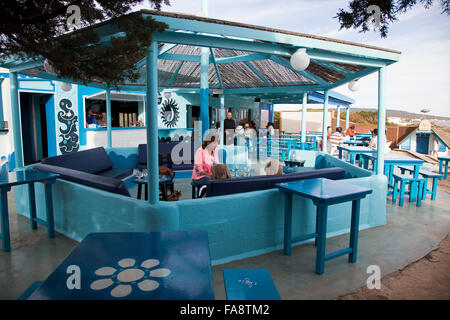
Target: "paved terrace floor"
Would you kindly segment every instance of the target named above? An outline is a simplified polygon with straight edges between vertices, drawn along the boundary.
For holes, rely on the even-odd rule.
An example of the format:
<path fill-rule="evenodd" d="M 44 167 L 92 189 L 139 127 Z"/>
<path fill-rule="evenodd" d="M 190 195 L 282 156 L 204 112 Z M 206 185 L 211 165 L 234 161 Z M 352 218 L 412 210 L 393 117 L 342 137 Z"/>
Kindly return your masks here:
<path fill-rule="evenodd" d="M 233 268 L 268 268 L 283 300 L 284 299 L 333 299 L 352 292 L 365 285 L 368 277 L 366 270 L 369 265 L 379 265 L 383 277 L 398 270 L 423 257 L 436 248 L 450 231 L 450 194 L 439 189 L 435 202 L 428 199 L 422 203 L 422 208 L 416 208 L 415 203 L 406 202 L 402 208 L 392 203 L 390 195 L 387 199 L 387 225 L 361 231 L 359 237 L 358 260 L 356 264 L 347 264 L 347 255 L 326 262 L 324 275 L 314 274 L 315 260 L 315 247 L 311 242 L 293 247 L 291 256 L 284 256 L 280 250 L 259 256 L 212 267 L 216 299 L 226 299 L 222 274 L 222 269 Z M 47 238 L 46 227 L 39 226 L 39 230 L 31 230 L 28 219 L 16 213 L 13 191 L 9 193 L 11 239 L 12 251 L 7 253 L 0 250 L 0 299 L 15 299 L 21 295 L 24 290 L 36 280 L 45 280 L 48 276 L 76 246 L 77 242 L 58 233 L 54 239 Z M 327 239 L 327 253 L 348 246 L 349 235 L 342 235 Z M 174 187 L 183 192 L 183 198 L 190 198 L 191 191 L 188 179 L 181 179 Z M 132 189 L 132 196 L 136 195 L 136 189 Z"/>

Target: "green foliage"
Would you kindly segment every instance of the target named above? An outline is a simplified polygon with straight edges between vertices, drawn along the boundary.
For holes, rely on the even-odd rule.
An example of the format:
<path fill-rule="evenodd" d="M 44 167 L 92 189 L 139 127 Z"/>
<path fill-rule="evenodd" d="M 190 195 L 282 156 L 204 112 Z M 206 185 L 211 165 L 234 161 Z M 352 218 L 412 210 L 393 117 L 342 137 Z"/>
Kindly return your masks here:
<path fill-rule="evenodd" d="M 344 28 L 348 29 L 352 28 L 356 29 L 360 29 L 360 32 L 366 32 L 370 30 L 372 13 L 367 11 L 368 7 L 372 5 L 377 5 L 380 9 L 380 23 L 378 27 L 381 37 L 387 37 L 389 26 L 392 23 L 398 20 L 398 16 L 406 12 L 419 3 L 423 4 L 428 9 L 434 2 L 439 2 L 442 9 L 442 13 L 450 14 L 450 0 L 350 0 L 348 11 L 341 8 L 334 18 L 338 18 L 340 25 L 340 30 Z"/>
<path fill-rule="evenodd" d="M 0 13 L 0 56 L 5 57 L 15 55 L 20 58 L 47 59 L 58 73 L 61 78 L 69 78 L 86 83 L 90 81 L 99 81 L 114 85 L 127 80 L 134 81 L 140 76 L 133 64 L 139 59 L 148 54 L 154 31 L 162 32 L 168 26 L 151 18 L 145 18 L 138 13 L 127 14 L 134 6 L 143 2 L 143 0 L 127 0 L 123 1 L 103 0 L 75 0 L 71 1 L 57 0 L 39 0 L 31 1 L 2 1 L 2 9 Z M 71 4 L 80 7 L 80 30 L 69 32 L 67 22 L 69 15 L 66 10 Z M 100 35 L 101 26 L 87 27 L 100 23 L 106 20 L 110 20 L 109 24 L 120 34 L 109 39 L 102 39 Z M 170 5 L 168 0 L 149 0 L 151 6 L 159 11 L 162 4 Z"/>

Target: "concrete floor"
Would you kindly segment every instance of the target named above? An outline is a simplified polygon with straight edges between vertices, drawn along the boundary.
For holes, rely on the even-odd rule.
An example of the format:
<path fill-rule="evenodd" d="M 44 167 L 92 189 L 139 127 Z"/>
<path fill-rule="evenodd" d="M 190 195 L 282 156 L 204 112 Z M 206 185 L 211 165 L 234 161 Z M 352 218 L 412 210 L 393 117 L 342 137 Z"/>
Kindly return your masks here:
<path fill-rule="evenodd" d="M 226 299 L 222 274 L 222 269 L 235 268 L 268 268 L 282 298 L 287 299 L 333 299 L 351 292 L 365 285 L 369 275 L 365 272 L 369 265 L 378 265 L 383 276 L 390 274 L 423 257 L 438 246 L 439 242 L 446 236 L 450 229 L 450 195 L 440 190 L 435 201 L 427 200 L 422 203 L 422 208 L 416 208 L 414 203 L 405 202 L 405 206 L 401 208 L 392 203 L 390 195 L 387 200 L 387 225 L 361 231 L 359 237 L 358 260 L 356 264 L 347 264 L 347 255 L 326 262 L 324 275 L 314 274 L 315 260 L 315 248 L 311 242 L 293 247 L 291 256 L 284 256 L 280 250 L 267 254 L 213 267 L 213 275 L 216 299 Z M 12 190 L 9 194 L 9 207 L 12 251 L 7 253 L 0 250 L 0 299 L 17 299 L 27 287 L 37 280 L 45 280 L 48 276 L 65 258 L 78 243 L 58 233 L 54 239 L 47 238 L 46 227 L 41 227 L 37 230 L 31 230 L 28 219 L 17 214 L 14 202 L 14 194 Z M 348 234 L 327 239 L 327 253 L 348 246 Z M 185 181 L 174 189 L 182 189 L 184 198 L 190 198 L 190 187 Z M 132 195 L 137 191 L 133 188 Z"/>

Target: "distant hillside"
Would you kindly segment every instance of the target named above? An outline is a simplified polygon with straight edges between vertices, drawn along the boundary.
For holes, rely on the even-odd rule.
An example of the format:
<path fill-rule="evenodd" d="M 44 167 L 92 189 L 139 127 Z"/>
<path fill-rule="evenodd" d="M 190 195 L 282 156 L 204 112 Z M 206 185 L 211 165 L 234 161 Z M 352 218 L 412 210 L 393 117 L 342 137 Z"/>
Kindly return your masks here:
<path fill-rule="evenodd" d="M 399 117 L 406 120 L 419 119 L 423 119 L 434 120 L 432 119 L 440 120 L 449 121 L 450 117 L 446 117 L 436 116 L 429 114 L 422 114 L 412 113 L 404 111 L 394 110 L 388 110 L 390 109 L 386 110 L 387 117 Z M 377 109 L 373 108 L 355 108 L 351 107 L 351 113 L 363 111 L 368 111 L 377 112 Z"/>

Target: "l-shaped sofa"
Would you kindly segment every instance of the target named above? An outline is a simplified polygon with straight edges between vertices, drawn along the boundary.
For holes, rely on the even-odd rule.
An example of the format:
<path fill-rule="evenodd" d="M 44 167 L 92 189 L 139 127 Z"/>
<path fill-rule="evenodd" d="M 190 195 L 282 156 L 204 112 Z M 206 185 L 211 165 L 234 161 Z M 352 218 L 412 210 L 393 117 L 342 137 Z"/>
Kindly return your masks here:
<path fill-rule="evenodd" d="M 162 202 L 152 205 L 145 201 L 132 198 L 121 189 L 125 190 L 121 183 L 129 186 L 126 179 L 111 178 L 110 174 L 133 170 L 139 163 L 139 148 L 111 148 L 103 150 L 112 164 L 99 169 L 92 162 L 90 168 L 83 168 L 91 172 L 81 174 L 81 178 L 87 177 L 88 184 L 69 177 L 77 167 L 59 169 L 62 179 L 58 179 L 53 186 L 53 202 L 55 226 L 56 230 L 73 239 L 80 241 L 90 232 L 118 232 L 184 230 L 204 230 L 208 232 L 209 242 L 213 264 L 218 264 L 281 249 L 283 241 L 283 218 L 284 214 L 283 197 L 276 188 L 245 192 L 172 202 Z M 306 160 L 305 166 L 311 167 L 312 172 L 322 172 L 337 179 L 345 179 L 346 182 L 371 188 L 374 192 L 361 201 L 360 212 L 360 229 L 378 226 L 386 223 L 386 205 L 387 179 L 318 151 L 296 151 L 298 159 Z M 315 227 L 315 207 L 310 200 L 294 196 L 293 237 L 313 232 Z M 328 237 L 349 232 L 350 225 L 351 203 L 345 203 L 329 207 Z M 15 187 L 17 212 L 29 217 L 28 198 L 28 188 L 21 186 Z M 44 219 L 45 213 L 44 188 L 38 183 L 36 189 L 37 216 Z M 54 169 L 47 166 L 58 166 L 54 159 L 34 167 L 41 169 Z M 111 185 L 117 192 L 109 190 L 109 183 L 105 183 L 103 188 L 98 187 L 99 182 L 106 182 L 115 179 L 121 181 Z"/>

